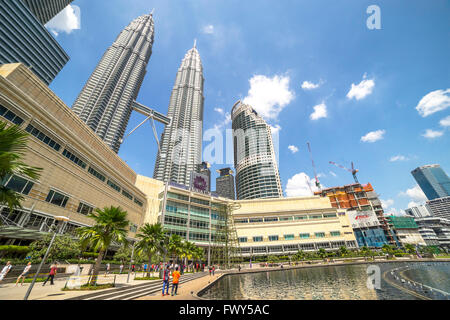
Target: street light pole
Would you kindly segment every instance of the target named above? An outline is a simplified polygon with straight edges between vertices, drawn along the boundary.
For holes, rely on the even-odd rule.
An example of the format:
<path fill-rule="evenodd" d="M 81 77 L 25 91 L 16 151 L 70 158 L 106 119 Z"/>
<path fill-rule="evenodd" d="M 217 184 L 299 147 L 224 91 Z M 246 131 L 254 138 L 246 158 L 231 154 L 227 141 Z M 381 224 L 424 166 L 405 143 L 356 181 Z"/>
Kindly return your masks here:
<path fill-rule="evenodd" d="M 129 280 L 131 272 L 131 266 L 133 261 L 135 248 L 135 242 L 133 242 L 132 252 L 129 266 L 129 270 L 127 278 L 127 283 L 129 283 Z"/>
<path fill-rule="evenodd" d="M 52 224 L 52 228 L 54 232 L 53 236 L 45 254 L 34 276 L 33 280 L 28 289 L 24 298 L 24 300 L 28 300 L 30 294 L 33 288 L 38 276 L 41 269 L 49 253 L 55 239 L 58 232 L 55 229 L 57 228 L 55 224 Z M 57 221 L 64 221 L 66 222 L 70 220 L 66 217 L 58 216 L 53 218 Z M 61 231 L 61 226 L 60 229 Z"/>

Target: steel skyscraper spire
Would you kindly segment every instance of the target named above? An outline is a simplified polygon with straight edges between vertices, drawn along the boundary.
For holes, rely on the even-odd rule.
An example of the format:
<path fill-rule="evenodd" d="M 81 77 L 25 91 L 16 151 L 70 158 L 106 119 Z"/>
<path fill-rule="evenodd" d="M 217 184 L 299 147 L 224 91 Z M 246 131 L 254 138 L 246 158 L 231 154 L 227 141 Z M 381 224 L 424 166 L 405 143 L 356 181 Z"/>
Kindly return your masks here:
<path fill-rule="evenodd" d="M 193 48 L 188 51 L 185 56 L 178 71 L 170 100 L 168 111 L 168 115 L 172 120 L 170 125 L 166 126 L 161 138 L 160 152 L 158 153 L 155 165 L 154 178 L 166 182 L 174 182 L 188 186 L 190 182 L 190 176 L 191 172 L 196 171 L 197 165 L 201 164 L 202 142 L 203 110 L 204 103 L 203 88 L 204 81 L 202 64 L 199 53 L 197 50 L 195 40 Z"/>
<path fill-rule="evenodd" d="M 146 68 L 151 55 L 154 38 L 154 24 L 152 14 L 148 14 L 139 17 L 130 23 L 119 35 L 113 44 L 107 50 L 74 103 L 72 109 L 108 146 L 116 152 L 118 151 L 132 111 L 134 102 L 137 97 L 146 72 Z"/>

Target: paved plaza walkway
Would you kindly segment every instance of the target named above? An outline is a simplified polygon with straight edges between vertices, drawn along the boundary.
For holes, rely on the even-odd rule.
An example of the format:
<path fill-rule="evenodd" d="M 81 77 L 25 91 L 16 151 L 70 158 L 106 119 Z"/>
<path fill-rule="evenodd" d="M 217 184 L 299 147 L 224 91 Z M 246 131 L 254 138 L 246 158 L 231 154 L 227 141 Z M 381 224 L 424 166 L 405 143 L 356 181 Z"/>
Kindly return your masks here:
<path fill-rule="evenodd" d="M 50 280 L 44 287 L 42 282 L 36 282 L 30 295 L 29 300 L 61 300 L 80 296 L 95 292 L 99 292 L 107 290 L 111 290 L 111 288 L 102 290 L 89 291 L 85 290 L 79 291 L 64 291 L 60 290 L 66 285 L 68 278 L 63 278 L 61 279 L 55 279 L 54 285 L 50 285 Z M 31 283 L 25 283 L 21 287 L 20 282 L 16 288 L 14 283 L 0 283 L 0 300 L 23 300 L 24 297 Z M 134 280 L 135 273 L 130 275 L 130 281 L 127 283 L 128 274 L 116 275 L 109 275 L 105 278 L 103 274 L 99 274 L 98 282 L 99 284 L 106 283 L 113 283 L 114 279 L 114 276 L 116 276 L 116 288 L 146 283 L 150 281 Z M 137 272 L 136 276 L 138 277 L 142 276 L 142 272 Z M 89 278 L 85 278 L 82 283 L 86 283 Z"/>

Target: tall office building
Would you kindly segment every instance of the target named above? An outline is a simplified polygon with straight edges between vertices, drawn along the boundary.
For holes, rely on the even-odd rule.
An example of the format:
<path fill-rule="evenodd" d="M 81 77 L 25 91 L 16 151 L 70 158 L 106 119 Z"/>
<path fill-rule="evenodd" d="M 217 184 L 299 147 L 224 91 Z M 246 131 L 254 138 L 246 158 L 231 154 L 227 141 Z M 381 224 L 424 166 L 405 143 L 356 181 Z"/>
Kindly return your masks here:
<path fill-rule="evenodd" d="M 58 43 L 43 25 L 21 0 L 0 0 L 0 64 L 18 63 L 22 63 L 31 69 L 45 84 L 49 85 L 69 60 L 69 56 L 65 52 Z"/>
<path fill-rule="evenodd" d="M 234 144 L 234 162 L 236 170 L 236 183 L 237 199 L 278 198 L 282 197 L 282 191 L 280 178 L 274 150 L 270 126 L 255 112 L 251 106 L 241 103 L 239 100 L 233 107 L 231 112 Z"/>
<path fill-rule="evenodd" d="M 223 168 L 216 171 L 219 173 L 219 177 L 216 178 L 216 192 L 219 196 L 230 199 L 235 200 L 235 188 L 233 172 L 230 168 Z"/>
<path fill-rule="evenodd" d="M 444 171 L 437 163 L 433 165 L 427 165 L 419 167 L 415 169 L 411 172 L 413 176 L 424 193 L 429 200 L 450 196 L 450 179 Z"/>
<path fill-rule="evenodd" d="M 119 35 L 113 44 L 107 50 L 72 106 L 73 111 L 117 154 L 133 108 L 133 103 L 137 97 L 146 72 L 147 65 L 151 56 L 154 37 L 154 24 L 152 14 L 148 14 L 139 17 L 130 23 Z"/>
<path fill-rule="evenodd" d="M 168 111 L 168 116 L 172 119 L 170 124 L 166 126 L 161 138 L 160 149 L 157 156 L 154 172 L 154 178 L 165 182 L 173 182 L 187 186 L 189 186 L 190 182 L 191 173 L 196 171 L 201 162 L 202 142 L 203 110 L 204 103 L 203 90 L 204 79 L 203 74 L 203 69 L 199 53 L 194 42 L 194 47 L 187 52 L 178 71 L 170 100 Z"/>
<path fill-rule="evenodd" d="M 27 5 L 30 10 L 43 25 L 44 25 L 70 4 L 74 0 L 21 0 Z"/>

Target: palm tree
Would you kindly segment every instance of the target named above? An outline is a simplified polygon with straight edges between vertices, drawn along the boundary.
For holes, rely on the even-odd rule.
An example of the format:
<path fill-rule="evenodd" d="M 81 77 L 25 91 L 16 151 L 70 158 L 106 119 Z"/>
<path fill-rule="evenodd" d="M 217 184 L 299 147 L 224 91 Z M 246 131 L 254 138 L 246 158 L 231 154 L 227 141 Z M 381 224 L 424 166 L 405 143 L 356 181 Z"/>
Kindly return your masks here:
<path fill-rule="evenodd" d="M 193 259 L 197 260 L 199 263 L 203 259 L 204 253 L 203 249 L 199 247 L 195 246 L 195 249 L 193 249 Z"/>
<path fill-rule="evenodd" d="M 148 276 L 150 276 L 150 267 L 152 264 L 152 256 L 156 253 L 163 253 L 164 239 L 165 235 L 165 231 L 160 223 L 153 224 L 145 223 L 139 230 L 140 233 L 136 235 L 140 239 L 136 247 L 139 253 L 145 253 L 148 258 Z"/>
<path fill-rule="evenodd" d="M 193 255 L 193 252 L 195 248 L 196 247 L 194 243 L 188 241 L 184 241 L 182 245 L 182 249 L 181 252 L 180 257 L 185 260 L 183 264 L 187 265 L 187 260 L 191 259 Z"/>
<path fill-rule="evenodd" d="M 326 255 L 327 257 L 327 252 L 322 248 L 318 248 L 320 249 L 316 252 L 317 256 L 323 259 L 325 259 Z"/>
<path fill-rule="evenodd" d="M 414 254 L 416 253 L 416 249 L 414 245 L 410 244 L 405 244 L 405 250 L 408 251 L 406 252 L 410 254 Z"/>
<path fill-rule="evenodd" d="M 170 254 L 175 256 L 176 261 L 178 261 L 178 257 L 181 253 L 183 244 L 182 243 L 182 237 L 176 234 L 171 234 L 171 235 L 169 238 L 168 247 L 168 251 Z"/>
<path fill-rule="evenodd" d="M 341 257 L 342 257 L 346 256 L 349 252 L 347 248 L 345 246 L 341 246 L 339 249 L 339 253 Z"/>
<path fill-rule="evenodd" d="M 39 178 L 39 174 L 42 169 L 40 168 L 29 166 L 22 161 L 25 154 L 27 142 L 28 133 L 24 131 L 18 126 L 14 125 L 7 127 L 7 123 L 0 121 L 0 204 L 6 204 L 11 211 L 17 207 L 21 208 L 21 203 L 24 199 L 21 195 L 13 190 L 2 185 L 10 175 L 17 174 L 28 177 L 35 180 Z"/>
<path fill-rule="evenodd" d="M 106 251 L 108 249 L 112 242 L 123 243 L 124 245 L 128 245 L 126 238 L 129 222 L 127 219 L 127 212 L 122 210 L 120 207 L 106 207 L 102 209 L 97 208 L 94 212 L 91 213 L 87 216 L 91 218 L 96 222 L 92 227 L 82 227 L 77 229 L 78 234 L 80 237 L 82 246 L 85 247 L 89 245 L 96 251 L 99 250 L 90 284 L 95 284 L 100 270 L 101 262 Z"/>

